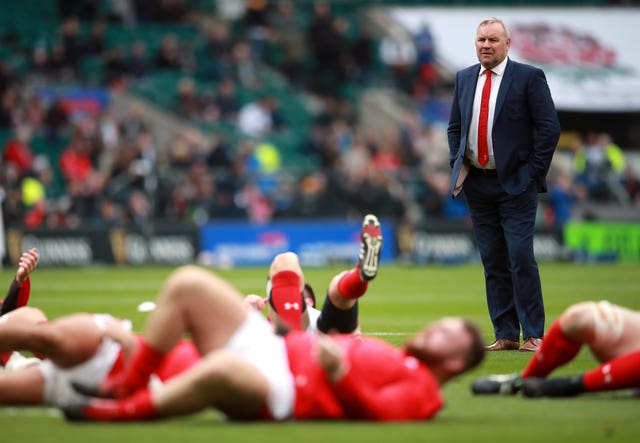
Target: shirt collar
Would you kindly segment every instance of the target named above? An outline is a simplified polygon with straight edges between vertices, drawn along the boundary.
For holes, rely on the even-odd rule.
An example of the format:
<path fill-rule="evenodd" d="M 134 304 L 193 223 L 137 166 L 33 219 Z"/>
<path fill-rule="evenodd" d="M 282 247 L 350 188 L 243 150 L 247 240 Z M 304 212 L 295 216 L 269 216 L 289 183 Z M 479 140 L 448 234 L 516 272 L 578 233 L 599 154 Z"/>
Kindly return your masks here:
<path fill-rule="evenodd" d="M 500 63 L 493 68 L 491 70 L 494 75 L 496 75 L 501 76 L 504 72 L 508 59 L 508 57 L 504 57 L 506 58 Z M 480 68 L 479 76 L 481 76 L 485 73 L 486 69 L 481 65 L 481 70 Z"/>

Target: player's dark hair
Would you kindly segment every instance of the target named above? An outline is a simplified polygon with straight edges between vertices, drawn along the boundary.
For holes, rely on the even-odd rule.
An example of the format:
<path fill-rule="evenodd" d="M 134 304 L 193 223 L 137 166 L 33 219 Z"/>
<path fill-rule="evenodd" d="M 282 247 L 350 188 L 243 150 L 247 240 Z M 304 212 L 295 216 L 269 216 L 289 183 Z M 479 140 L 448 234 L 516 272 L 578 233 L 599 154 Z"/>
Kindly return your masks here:
<path fill-rule="evenodd" d="M 465 358 L 465 364 L 463 372 L 472 369 L 480 364 L 483 360 L 486 353 L 483 335 L 477 325 L 470 321 L 465 319 L 464 324 L 465 329 L 472 339 L 472 342 L 468 352 Z"/>
<path fill-rule="evenodd" d="M 310 284 L 306 283 L 305 282 L 303 293 L 303 297 L 308 298 L 309 298 L 313 301 L 313 305 L 312 307 L 316 308 L 316 299 L 314 291 Z"/>

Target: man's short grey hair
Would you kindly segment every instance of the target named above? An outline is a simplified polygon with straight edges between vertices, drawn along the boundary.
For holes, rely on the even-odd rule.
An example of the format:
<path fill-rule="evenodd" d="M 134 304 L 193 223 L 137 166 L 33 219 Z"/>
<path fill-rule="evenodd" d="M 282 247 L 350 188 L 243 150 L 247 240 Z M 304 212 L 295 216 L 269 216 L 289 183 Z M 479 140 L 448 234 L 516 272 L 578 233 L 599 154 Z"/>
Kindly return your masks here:
<path fill-rule="evenodd" d="M 500 19 L 495 17 L 489 17 L 484 19 L 483 19 L 478 26 L 478 29 L 489 24 L 496 23 L 498 23 L 503 27 L 506 40 L 510 40 L 510 33 L 509 29 L 503 20 Z"/>

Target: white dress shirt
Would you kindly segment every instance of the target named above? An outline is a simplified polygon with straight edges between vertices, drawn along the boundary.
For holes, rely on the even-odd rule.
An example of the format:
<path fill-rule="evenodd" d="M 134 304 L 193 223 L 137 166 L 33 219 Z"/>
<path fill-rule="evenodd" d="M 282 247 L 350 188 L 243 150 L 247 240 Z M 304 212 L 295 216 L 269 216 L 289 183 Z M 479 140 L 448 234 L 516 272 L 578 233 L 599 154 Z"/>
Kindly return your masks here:
<path fill-rule="evenodd" d="M 492 129 L 495 110 L 495 106 L 499 89 L 507 63 L 508 58 L 506 58 L 499 64 L 491 69 L 492 73 L 487 130 L 489 157 L 489 161 L 485 166 L 481 166 L 478 162 L 478 146 L 477 142 L 478 136 L 479 115 L 480 111 L 482 92 L 486 77 L 486 69 L 481 67 L 478 77 L 473 104 L 472 117 L 470 125 L 467 144 L 467 148 L 465 154 L 474 167 L 488 169 L 496 169 L 492 140 Z"/>

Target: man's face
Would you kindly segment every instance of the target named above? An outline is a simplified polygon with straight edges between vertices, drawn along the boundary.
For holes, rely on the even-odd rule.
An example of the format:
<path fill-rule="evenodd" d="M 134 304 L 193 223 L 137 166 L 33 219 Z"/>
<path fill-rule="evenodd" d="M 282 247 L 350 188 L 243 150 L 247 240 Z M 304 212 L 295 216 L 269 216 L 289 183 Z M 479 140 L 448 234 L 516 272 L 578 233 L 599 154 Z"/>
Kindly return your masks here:
<path fill-rule="evenodd" d="M 478 28 L 476 39 L 476 48 L 478 60 L 487 69 L 491 69 L 499 64 L 506 58 L 510 45 L 510 41 L 505 38 L 505 31 L 502 25 L 497 22 L 492 22 Z"/>
<path fill-rule="evenodd" d="M 467 353 L 471 346 L 472 342 L 472 337 L 466 329 L 463 319 L 451 317 L 446 317 L 428 326 L 407 342 L 407 350 L 411 353 L 420 358 L 428 364 L 436 364 L 444 362 L 449 359 L 462 357 Z"/>

